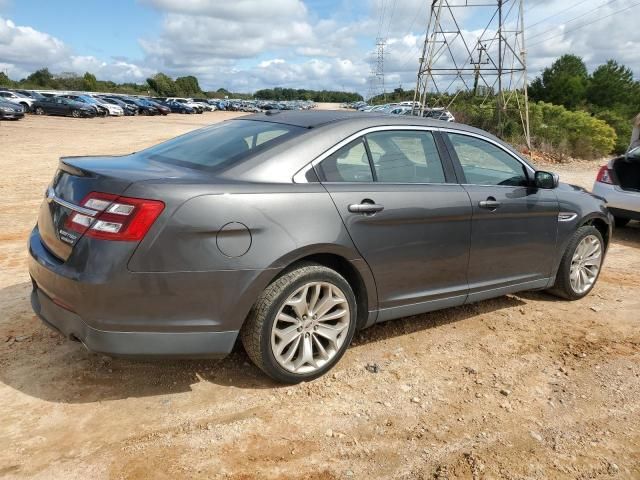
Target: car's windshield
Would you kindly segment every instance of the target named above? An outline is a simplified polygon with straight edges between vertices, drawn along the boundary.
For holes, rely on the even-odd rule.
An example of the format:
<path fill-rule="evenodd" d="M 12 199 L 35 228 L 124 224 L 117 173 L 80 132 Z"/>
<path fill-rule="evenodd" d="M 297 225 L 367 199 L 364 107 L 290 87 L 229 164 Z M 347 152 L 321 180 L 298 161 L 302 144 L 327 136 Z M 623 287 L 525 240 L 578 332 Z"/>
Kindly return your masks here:
<path fill-rule="evenodd" d="M 83 96 L 78 97 L 83 100 L 87 103 L 93 104 L 97 104 L 98 102 L 92 97 L 83 95 Z"/>
<path fill-rule="evenodd" d="M 24 93 L 24 95 L 29 96 L 34 99 L 38 100 L 42 100 L 43 98 L 47 98 L 38 92 L 32 91 L 31 91 L 27 93 Z"/>
<path fill-rule="evenodd" d="M 147 158 L 201 169 L 219 169 L 230 165 L 244 158 L 249 154 L 270 147 L 278 141 L 301 133 L 305 130 L 301 127 L 268 122 L 243 120 L 233 120 L 195 131 L 150 148 L 140 153 Z"/>

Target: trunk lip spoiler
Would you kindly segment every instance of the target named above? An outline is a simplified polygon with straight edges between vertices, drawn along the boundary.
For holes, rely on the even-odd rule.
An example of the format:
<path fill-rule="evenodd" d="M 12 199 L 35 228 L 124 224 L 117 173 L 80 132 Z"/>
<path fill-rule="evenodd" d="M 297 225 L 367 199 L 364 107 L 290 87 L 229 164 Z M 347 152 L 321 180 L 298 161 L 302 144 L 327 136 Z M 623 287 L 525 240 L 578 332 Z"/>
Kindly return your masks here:
<path fill-rule="evenodd" d="M 55 193 L 52 187 L 47 188 L 46 196 L 48 203 L 54 202 L 73 211 L 89 216 L 93 217 L 99 213 L 98 211 L 79 206 L 70 202 L 66 201 L 55 195 Z"/>

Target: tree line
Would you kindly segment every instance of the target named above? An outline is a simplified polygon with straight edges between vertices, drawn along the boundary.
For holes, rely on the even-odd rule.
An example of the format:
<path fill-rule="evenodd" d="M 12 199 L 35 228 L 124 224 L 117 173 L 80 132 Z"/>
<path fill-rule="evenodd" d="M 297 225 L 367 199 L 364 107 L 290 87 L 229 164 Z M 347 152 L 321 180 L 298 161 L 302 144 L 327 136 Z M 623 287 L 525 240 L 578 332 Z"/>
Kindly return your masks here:
<path fill-rule="evenodd" d="M 0 72 L 0 86 L 13 88 L 88 91 L 130 94 L 138 94 L 165 97 L 183 97 L 236 98 L 249 99 L 253 98 L 278 101 L 289 100 L 310 100 L 318 102 L 349 102 L 362 100 L 362 96 L 356 93 L 338 91 L 280 88 L 265 89 L 259 90 L 253 94 L 245 93 L 233 93 L 223 88 L 213 91 L 203 91 L 196 76 L 188 76 L 178 77 L 174 79 L 163 73 L 158 73 L 147 79 L 145 83 L 116 83 L 111 81 L 99 80 L 92 73 L 88 72 L 81 76 L 72 72 L 65 72 L 53 75 L 46 67 L 32 73 L 25 78 L 15 81 L 11 79 L 4 73 Z"/>
<path fill-rule="evenodd" d="M 254 95 L 256 99 L 280 101 L 293 100 L 307 100 L 317 102 L 344 103 L 360 101 L 364 98 L 359 94 L 354 92 L 336 91 L 325 90 L 319 91 L 315 90 L 284 88 L 277 87 L 275 88 L 257 90 Z"/>

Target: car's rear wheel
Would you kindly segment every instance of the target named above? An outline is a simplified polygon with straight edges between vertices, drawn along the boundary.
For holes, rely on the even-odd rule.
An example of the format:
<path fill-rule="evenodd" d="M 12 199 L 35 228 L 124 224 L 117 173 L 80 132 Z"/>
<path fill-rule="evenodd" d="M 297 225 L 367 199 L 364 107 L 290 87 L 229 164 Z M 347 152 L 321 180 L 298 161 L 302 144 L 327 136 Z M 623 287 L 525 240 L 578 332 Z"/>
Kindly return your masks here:
<path fill-rule="evenodd" d="M 630 221 L 630 219 L 628 218 L 618 217 L 614 217 L 615 225 L 616 228 L 622 228 L 626 226 Z"/>
<path fill-rule="evenodd" d="M 562 258 L 555 283 L 550 292 L 567 299 L 572 300 L 583 298 L 593 289 L 600 273 L 604 252 L 604 242 L 601 234 L 595 227 L 587 225 L 579 228 L 572 237 Z"/>
<path fill-rule="evenodd" d="M 333 270 L 317 264 L 303 264 L 283 275 L 266 288 L 254 306 L 241 332 L 241 339 L 247 353 L 254 363 L 275 380 L 286 383 L 297 383 L 314 379 L 324 374 L 339 361 L 352 339 L 356 325 L 356 300 L 350 285 L 342 276 Z"/>
<path fill-rule="evenodd" d="M 79 110 L 72 110 L 71 115 L 75 118 L 79 118 L 81 115 Z"/>
<path fill-rule="evenodd" d="M 44 115 L 45 113 L 44 109 L 41 107 L 36 107 L 34 111 L 35 114 L 38 115 Z"/>

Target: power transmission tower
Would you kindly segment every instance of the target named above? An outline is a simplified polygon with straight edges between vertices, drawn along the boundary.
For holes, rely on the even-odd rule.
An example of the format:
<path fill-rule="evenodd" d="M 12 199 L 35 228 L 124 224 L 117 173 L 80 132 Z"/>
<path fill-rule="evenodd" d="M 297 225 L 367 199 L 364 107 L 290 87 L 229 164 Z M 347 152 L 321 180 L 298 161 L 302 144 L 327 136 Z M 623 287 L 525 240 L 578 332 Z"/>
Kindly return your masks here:
<path fill-rule="evenodd" d="M 502 120 L 508 111 L 518 110 L 527 147 L 531 145 L 529 126 L 526 55 L 524 32 L 524 0 L 431 0 L 431 5 L 422 53 L 419 62 L 414 102 L 420 102 L 420 107 L 413 107 L 422 115 L 425 108 L 440 107 L 450 108 L 461 92 L 469 92 L 482 98 L 482 105 L 495 108 L 499 131 L 503 124 Z M 477 25 L 464 31 L 460 19 L 479 19 L 489 19 L 479 37 Z"/>
<path fill-rule="evenodd" d="M 369 99 L 382 94 L 386 101 L 385 77 L 384 72 L 384 51 L 386 44 L 386 40 L 379 36 L 376 40 L 376 55 L 372 67 L 369 83 L 368 99 Z"/>

